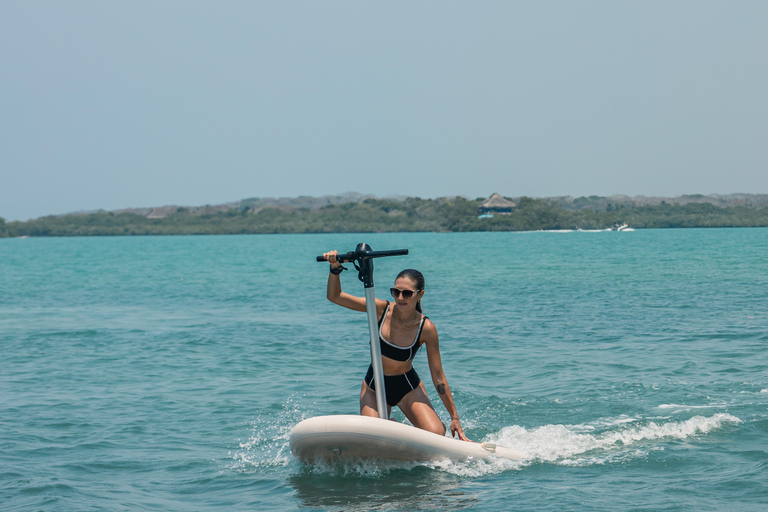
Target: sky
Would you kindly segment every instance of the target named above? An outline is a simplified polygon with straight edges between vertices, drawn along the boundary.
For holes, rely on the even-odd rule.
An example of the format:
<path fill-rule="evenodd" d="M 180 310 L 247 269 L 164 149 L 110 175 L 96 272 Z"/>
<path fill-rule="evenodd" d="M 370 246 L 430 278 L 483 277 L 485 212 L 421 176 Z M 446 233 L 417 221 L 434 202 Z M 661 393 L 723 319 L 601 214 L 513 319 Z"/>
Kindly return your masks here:
<path fill-rule="evenodd" d="M 142 1 L 132 2 L 0 0 L 0 216 L 10 221 L 78 211 L 171 205 L 200 206 L 256 197 L 320 196 L 351 191 L 378 196 L 487 197 L 496 192 L 509 197 L 715 194 L 768 193 L 768 8 L 766 0 L 520 1 Z"/>

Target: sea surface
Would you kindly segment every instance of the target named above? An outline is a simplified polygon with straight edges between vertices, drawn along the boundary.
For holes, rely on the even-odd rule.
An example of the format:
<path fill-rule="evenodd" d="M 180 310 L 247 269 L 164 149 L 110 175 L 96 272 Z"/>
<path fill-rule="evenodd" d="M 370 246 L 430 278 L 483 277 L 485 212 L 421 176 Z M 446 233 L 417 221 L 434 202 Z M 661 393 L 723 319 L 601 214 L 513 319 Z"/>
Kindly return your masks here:
<path fill-rule="evenodd" d="M 4 511 L 313 511 L 617 511 L 768 511 L 768 229 L 692 229 L 612 232 L 447 233 L 0 239 L 0 508 Z M 410 255 L 375 261 L 376 294 L 383 299 L 398 270 L 413 266 L 426 276 L 425 312 L 438 327 L 443 364 L 467 435 L 473 440 L 495 442 L 525 453 L 525 460 L 418 463 L 361 462 L 307 465 L 293 458 L 287 445 L 290 428 L 303 419 L 319 415 L 357 413 L 360 384 L 370 360 L 366 316 L 334 306 L 324 298 L 328 267 L 314 258 L 326 250 L 350 251 L 361 241 L 376 250 L 408 248 Z M 442 419 L 449 419 L 431 384 L 424 350 L 414 360 Z M 354 270 L 341 275 L 345 292 L 364 294 Z"/>

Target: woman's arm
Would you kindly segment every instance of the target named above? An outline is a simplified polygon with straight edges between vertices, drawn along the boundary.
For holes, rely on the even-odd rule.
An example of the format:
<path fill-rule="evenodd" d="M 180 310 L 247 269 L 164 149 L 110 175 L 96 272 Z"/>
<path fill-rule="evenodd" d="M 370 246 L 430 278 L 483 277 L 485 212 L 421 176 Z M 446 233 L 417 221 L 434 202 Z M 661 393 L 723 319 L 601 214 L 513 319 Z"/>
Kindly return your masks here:
<path fill-rule="evenodd" d="M 327 297 L 329 301 L 352 310 L 366 312 L 366 302 L 364 297 L 357 297 L 342 291 L 340 276 L 329 272 L 327 287 Z M 330 262 L 331 269 L 339 269 L 342 265 L 335 260 L 338 252 L 334 250 L 323 254 L 323 257 Z M 382 309 L 386 306 L 386 302 L 380 299 L 376 299 L 377 313 L 378 318 L 384 310 Z"/>
<path fill-rule="evenodd" d="M 470 441 L 464 434 L 454 402 L 452 394 L 443 370 L 439 347 L 439 340 L 436 328 L 430 320 L 426 320 L 423 328 L 422 335 L 427 351 L 427 356 L 433 383 L 439 395 L 451 418 L 451 432 L 454 437 L 458 434 L 459 439 L 466 441 Z"/>

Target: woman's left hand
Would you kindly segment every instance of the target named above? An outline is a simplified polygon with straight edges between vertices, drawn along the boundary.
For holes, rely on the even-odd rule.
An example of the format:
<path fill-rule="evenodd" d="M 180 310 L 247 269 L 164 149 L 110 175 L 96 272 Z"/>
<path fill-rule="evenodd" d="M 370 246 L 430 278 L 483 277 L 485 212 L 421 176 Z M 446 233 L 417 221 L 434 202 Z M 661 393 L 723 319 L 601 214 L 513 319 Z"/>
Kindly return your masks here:
<path fill-rule="evenodd" d="M 458 418 L 452 419 L 450 427 L 453 438 L 458 434 L 459 439 L 465 441 L 471 442 L 471 440 L 466 437 L 461 426 L 460 422 Z"/>

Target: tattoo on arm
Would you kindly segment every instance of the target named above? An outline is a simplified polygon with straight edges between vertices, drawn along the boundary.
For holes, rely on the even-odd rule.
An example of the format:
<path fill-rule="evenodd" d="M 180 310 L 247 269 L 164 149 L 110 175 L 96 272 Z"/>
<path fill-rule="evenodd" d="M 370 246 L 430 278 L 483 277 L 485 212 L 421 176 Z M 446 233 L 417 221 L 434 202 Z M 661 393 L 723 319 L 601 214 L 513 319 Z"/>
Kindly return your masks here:
<path fill-rule="evenodd" d="M 437 385 L 437 390 L 440 395 L 444 395 L 446 391 L 444 382 Z"/>

